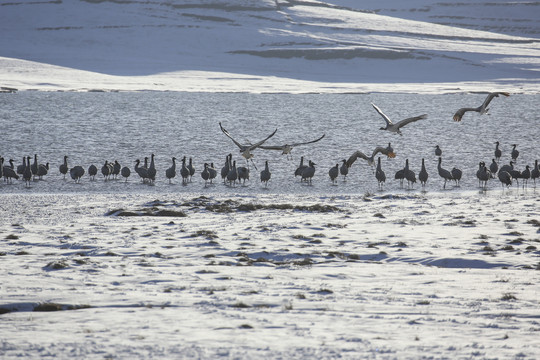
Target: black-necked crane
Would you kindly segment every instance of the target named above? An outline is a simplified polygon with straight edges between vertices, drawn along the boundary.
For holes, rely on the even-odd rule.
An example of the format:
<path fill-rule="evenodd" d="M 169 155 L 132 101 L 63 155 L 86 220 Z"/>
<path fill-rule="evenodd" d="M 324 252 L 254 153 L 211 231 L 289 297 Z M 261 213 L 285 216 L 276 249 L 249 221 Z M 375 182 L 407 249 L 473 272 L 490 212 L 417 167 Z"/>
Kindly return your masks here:
<path fill-rule="evenodd" d="M 70 169 L 69 174 L 70 172 L 70 177 L 77 183 L 79 183 L 81 179 L 85 172 L 84 168 L 82 166 L 78 165 Z"/>
<path fill-rule="evenodd" d="M 66 178 L 66 174 L 67 174 L 69 169 L 68 166 L 68 161 L 67 163 L 68 156 L 66 155 L 65 154 L 63 162 L 59 167 L 59 169 L 60 173 L 64 175 L 64 179 Z"/>
<path fill-rule="evenodd" d="M 167 169 L 166 169 L 165 173 L 166 177 L 169 181 L 169 185 L 172 181 L 172 180 L 176 175 L 176 158 L 174 157 L 172 157 L 172 166 Z"/>
<path fill-rule="evenodd" d="M 513 148 L 511 153 L 511 157 L 514 162 L 516 161 L 519 155 L 519 151 L 516 149 L 517 145 L 518 144 L 512 144 Z"/>
<path fill-rule="evenodd" d="M 282 155 L 287 155 L 288 159 L 289 157 L 291 152 L 294 147 L 315 143 L 321 140 L 325 137 L 324 133 L 322 136 L 314 140 L 303 142 L 293 143 L 276 146 L 264 146 L 262 145 L 258 147 L 265 150 L 275 150 L 282 151 Z"/>
<path fill-rule="evenodd" d="M 489 109 L 487 107 L 494 97 L 498 97 L 500 95 L 507 97 L 511 95 L 507 92 L 492 92 L 487 95 L 487 96 L 483 103 L 479 107 L 473 108 L 464 107 L 457 110 L 453 117 L 453 120 L 457 122 L 461 121 L 463 116 L 466 112 L 477 112 L 481 114 L 481 115 L 487 113 Z"/>
<path fill-rule="evenodd" d="M 422 158 L 421 171 L 420 169 L 419 175 L 419 179 L 421 183 L 422 188 L 425 188 L 429 175 L 426 169 L 425 164 L 424 158 Z"/>
<path fill-rule="evenodd" d="M 121 168 L 121 176 L 125 179 L 126 183 L 131 173 L 131 171 L 129 167 L 125 166 Z"/>
<path fill-rule="evenodd" d="M 393 123 L 388 116 L 383 113 L 375 104 L 371 103 L 374 109 L 382 116 L 385 121 L 386 125 L 385 127 L 381 127 L 380 130 L 385 130 L 402 135 L 400 129 L 404 126 L 410 123 L 415 122 L 419 120 L 427 118 L 427 114 L 420 115 L 402 120 L 396 123 Z"/>
<path fill-rule="evenodd" d="M 135 162 L 135 171 L 140 177 L 142 182 L 144 183 L 147 181 L 148 177 L 148 169 L 144 167 L 141 167 L 140 164 L 141 161 L 138 158 Z"/>
<path fill-rule="evenodd" d="M 271 177 L 271 173 L 269 169 L 268 160 L 266 160 L 265 163 L 265 169 L 262 170 L 260 174 L 260 179 L 265 185 L 266 188 L 269 181 Z"/>
<path fill-rule="evenodd" d="M 91 180 L 95 180 L 95 176 L 96 176 L 98 171 L 97 167 L 93 164 L 91 164 L 88 169 L 88 173 L 91 179 Z M 84 171 L 83 174 L 84 176 Z"/>
<path fill-rule="evenodd" d="M 311 185 L 312 183 L 312 179 L 315 173 L 315 165 L 317 165 L 310 160 L 309 162 L 309 166 L 306 167 L 302 172 L 302 180 L 307 182 L 307 183 Z"/>
<path fill-rule="evenodd" d="M 233 141 L 234 144 L 238 146 L 240 150 L 239 150 L 242 155 L 246 160 L 246 161 L 251 160 L 255 168 L 256 167 L 252 160 L 253 156 L 252 151 L 263 144 L 269 139 L 277 133 L 277 129 L 267 137 L 253 144 L 249 143 L 244 145 L 235 140 L 226 129 L 223 128 L 220 121 L 219 125 L 222 132 Z"/>
<path fill-rule="evenodd" d="M 375 157 L 379 153 L 385 155 L 389 158 L 395 158 L 396 155 L 391 146 L 385 148 L 380 146 L 376 147 L 372 152 L 371 156 L 367 156 L 367 155 L 360 151 L 355 151 L 347 160 L 345 164 L 350 168 L 357 159 L 359 158 L 363 159 L 367 161 L 368 165 L 373 166 Z"/>
<path fill-rule="evenodd" d="M 444 190 L 447 182 L 453 180 L 453 176 L 452 176 L 451 172 L 443 168 L 442 167 L 442 158 L 439 158 L 438 163 L 438 175 L 444 179 L 444 184 L 443 186 Z"/>
<path fill-rule="evenodd" d="M 386 181 L 386 177 L 385 173 L 382 169 L 381 162 L 381 157 L 378 157 L 378 161 L 377 166 L 375 173 L 375 176 L 378 182 L 378 186 L 380 190 L 382 190 L 385 182 Z"/>
<path fill-rule="evenodd" d="M 339 175 L 339 163 L 336 164 L 336 165 L 330 168 L 328 173 L 331 180 L 334 185 L 336 181 L 336 179 Z"/>

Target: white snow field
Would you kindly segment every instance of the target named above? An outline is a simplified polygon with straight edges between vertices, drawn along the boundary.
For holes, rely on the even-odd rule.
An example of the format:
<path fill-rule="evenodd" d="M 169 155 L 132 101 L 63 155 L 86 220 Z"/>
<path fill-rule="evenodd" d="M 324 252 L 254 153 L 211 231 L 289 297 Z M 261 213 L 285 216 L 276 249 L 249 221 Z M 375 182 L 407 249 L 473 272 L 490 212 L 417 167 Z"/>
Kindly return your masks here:
<path fill-rule="evenodd" d="M 129 194 L 28 194 L 0 196 L 0 239 L 1 303 L 0 352 L 3 358 L 204 358 L 208 359 L 421 358 L 537 359 L 540 355 L 539 288 L 540 274 L 539 199 L 536 193 L 512 190 L 485 194 L 474 192 L 331 197 L 311 196 L 205 196 L 173 193 L 160 196 Z"/>
<path fill-rule="evenodd" d="M 493 90 L 502 88 L 511 92 L 538 92 L 540 61 L 540 4 L 534 1 L 446 2 L 427 1 L 363 1 L 339 0 L 330 2 L 282 0 L 180 1 L 14 1 L 0 3 L 0 85 L 17 89 L 62 90 L 143 90 L 276 92 L 416 92 L 431 93 Z"/>

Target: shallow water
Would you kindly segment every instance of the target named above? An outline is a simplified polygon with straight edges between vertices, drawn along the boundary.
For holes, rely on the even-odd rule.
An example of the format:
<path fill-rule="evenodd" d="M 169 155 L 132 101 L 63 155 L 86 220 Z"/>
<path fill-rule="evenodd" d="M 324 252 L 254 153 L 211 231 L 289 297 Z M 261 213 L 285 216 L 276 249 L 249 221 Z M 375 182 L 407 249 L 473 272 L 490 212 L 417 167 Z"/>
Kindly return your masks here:
<path fill-rule="evenodd" d="M 461 123 L 452 122 L 452 114 L 460 107 L 481 105 L 486 94 L 417 95 L 413 94 L 279 94 L 147 92 L 125 93 L 20 92 L 16 94 L 0 94 L 0 122 L 3 132 L 0 155 L 20 165 L 23 156 L 38 154 L 40 164 L 50 162 L 51 170 L 44 180 L 33 182 L 28 190 L 22 181 L 0 186 L 1 192 L 174 192 L 193 191 L 243 194 L 272 193 L 289 193 L 359 194 L 377 191 L 377 183 L 372 169 L 363 160 L 356 160 L 345 183 L 341 178 L 335 186 L 329 181 L 328 170 L 339 161 L 348 158 L 356 149 L 370 154 L 375 146 L 391 143 L 397 154 L 395 159 L 382 158 L 382 165 L 387 177 L 385 191 L 400 191 L 399 182 L 393 179 L 395 172 L 403 167 L 408 157 L 412 171 L 420 172 L 421 158 L 425 158 L 429 177 L 427 191 L 441 191 L 443 182 L 437 173 L 437 158 L 434 154 L 434 146 L 438 144 L 443 150 L 443 167 L 450 169 L 456 165 L 465 172 L 459 189 L 477 189 L 478 183 L 475 175 L 479 161 L 491 162 L 495 141 L 500 141 L 503 152 L 502 164 L 510 160 L 511 144 L 516 143 L 520 152 L 517 168 L 521 170 L 540 156 L 538 146 L 540 116 L 535 112 L 538 96 L 517 94 L 506 98 L 494 98 L 489 114 L 467 113 Z M 251 182 L 235 188 L 224 187 L 220 181 L 206 189 L 200 175 L 204 162 L 213 162 L 219 172 L 229 151 L 240 164 L 245 164 L 236 147 L 219 129 L 219 121 L 240 143 L 259 141 L 277 128 L 277 133 L 265 145 L 274 145 L 311 140 L 326 134 L 320 142 L 295 148 L 290 159 L 278 152 L 258 149 L 254 152 L 257 169 L 251 168 Z M 69 166 L 96 164 L 99 170 L 104 162 L 117 160 L 133 169 L 127 184 L 121 180 L 105 182 L 100 174 L 94 182 L 85 176 L 81 184 L 74 184 L 71 179 L 64 181 L 58 169 L 64 155 L 69 155 Z M 164 174 L 172 158 L 192 157 L 197 171 L 192 183 L 182 187 L 179 175 L 170 186 Z M 427 112 L 428 118 L 404 127 L 402 136 L 380 131 L 383 121 L 369 103 L 374 102 L 394 121 Z M 133 171 L 135 161 L 151 154 L 156 154 L 157 180 L 153 186 L 142 185 Z M 317 169 L 311 186 L 303 185 L 293 175 L 301 156 L 313 160 Z M 265 160 L 269 161 L 273 179 L 266 190 L 258 180 Z M 501 184 L 495 179 L 488 187 L 499 190 Z"/>

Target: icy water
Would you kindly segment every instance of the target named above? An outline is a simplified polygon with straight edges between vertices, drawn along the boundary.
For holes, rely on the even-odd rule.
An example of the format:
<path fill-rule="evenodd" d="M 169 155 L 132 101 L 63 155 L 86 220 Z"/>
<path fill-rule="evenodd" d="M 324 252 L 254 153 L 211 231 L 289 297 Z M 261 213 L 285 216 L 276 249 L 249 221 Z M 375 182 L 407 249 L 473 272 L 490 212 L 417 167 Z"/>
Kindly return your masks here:
<path fill-rule="evenodd" d="M 360 159 L 352 167 L 345 183 L 341 178 L 335 186 L 329 181 L 328 170 L 342 159 L 346 159 L 357 149 L 369 155 L 377 145 L 386 146 L 390 141 L 397 154 L 395 159 L 382 158 L 382 165 L 387 177 L 385 191 L 401 191 L 399 181 L 394 180 L 395 172 L 404 167 L 406 158 L 410 160 L 410 168 L 418 174 L 422 158 L 426 159 L 427 169 L 430 175 L 427 190 L 441 190 L 443 182 L 437 173 L 437 158 L 434 154 L 435 144 L 443 149 L 443 167 L 449 170 L 456 166 L 464 171 L 460 189 L 477 189 L 476 171 L 479 161 L 492 162 L 495 141 L 500 141 L 503 152 L 501 163 L 509 163 L 511 144 L 517 143 L 521 153 L 516 166 L 521 170 L 539 157 L 540 117 L 537 111 L 538 96 L 517 94 L 506 98 L 495 98 L 491 104 L 489 114 L 467 113 L 461 123 L 453 122 L 452 115 L 459 107 L 480 106 L 486 94 L 413 95 L 409 94 L 255 94 L 139 92 L 135 93 L 94 93 L 22 92 L 0 95 L 0 122 L 2 130 L 0 155 L 20 165 L 23 156 L 38 154 L 39 163 L 50 163 L 51 169 L 43 181 L 34 181 L 28 190 L 22 181 L 0 186 L 2 192 L 54 193 L 59 192 L 213 192 L 229 194 L 284 193 L 361 194 L 378 190 L 373 169 Z M 259 141 L 278 128 L 277 133 L 265 145 L 280 145 L 311 140 L 327 134 L 320 142 L 295 148 L 290 160 L 278 151 L 256 150 L 254 159 L 258 169 L 251 167 L 251 181 L 244 186 L 229 188 L 220 183 L 205 188 L 200 173 L 205 162 L 213 162 L 218 172 L 223 165 L 226 154 L 231 153 L 239 165 L 246 165 L 237 148 L 220 130 L 219 121 L 240 143 Z M 100 169 L 104 162 L 117 160 L 132 169 L 132 175 L 126 184 L 120 180 L 105 182 L 100 171 L 96 181 L 91 181 L 86 174 L 81 184 L 75 184 L 71 179 L 64 181 L 58 169 L 64 155 L 69 155 L 69 166 L 94 164 Z M 170 167 L 172 158 L 192 157 L 197 171 L 192 183 L 182 187 L 179 172 L 171 186 L 165 177 L 165 170 Z M 394 121 L 426 113 L 428 118 L 404 127 L 402 136 L 379 130 L 384 121 L 371 106 L 372 101 Z M 157 180 L 153 186 L 144 185 L 133 171 L 135 159 L 143 159 L 152 153 L 156 154 Z M 301 156 L 316 163 L 316 173 L 311 186 L 304 185 L 293 175 Z M 265 160 L 269 161 L 272 178 L 267 190 L 259 183 L 259 175 Z M 491 181 L 490 188 L 500 189 L 498 181 Z"/>

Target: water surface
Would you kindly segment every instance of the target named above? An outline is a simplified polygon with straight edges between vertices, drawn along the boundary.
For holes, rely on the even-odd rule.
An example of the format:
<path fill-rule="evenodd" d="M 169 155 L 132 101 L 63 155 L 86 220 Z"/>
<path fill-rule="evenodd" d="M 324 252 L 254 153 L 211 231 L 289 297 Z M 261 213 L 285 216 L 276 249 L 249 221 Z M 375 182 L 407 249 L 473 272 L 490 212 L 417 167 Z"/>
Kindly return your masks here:
<path fill-rule="evenodd" d="M 33 182 L 30 189 L 25 189 L 23 181 L 0 186 L 2 192 L 177 192 L 187 191 L 245 193 L 319 193 L 330 194 L 377 192 L 377 185 L 372 168 L 359 159 L 350 170 L 347 181 L 339 180 L 337 185 L 332 185 L 328 176 L 328 169 L 357 150 L 369 153 L 377 146 L 386 146 L 390 141 L 398 156 L 394 159 L 381 158 L 387 178 L 386 191 L 401 191 L 399 183 L 393 179 L 395 172 L 404 167 L 405 159 L 409 159 L 411 169 L 418 174 L 423 157 L 430 176 L 427 190 L 433 191 L 442 189 L 442 181 L 437 174 L 437 160 L 433 148 L 438 144 L 443 150 L 443 166 L 449 170 L 456 165 L 464 171 L 461 189 L 476 189 L 478 185 L 475 174 L 479 161 L 492 162 L 495 141 L 500 141 L 503 152 L 502 164 L 510 161 L 511 144 L 517 143 L 521 154 L 516 165 L 519 170 L 539 157 L 540 118 L 536 110 L 538 96 L 515 94 L 507 98 L 494 98 L 488 115 L 481 116 L 477 113 L 467 113 L 461 123 L 454 122 L 451 115 L 462 106 L 479 106 L 486 94 L 419 95 L 415 94 L 275 94 L 148 92 L 94 93 L 56 92 L 20 92 L 15 94 L 0 94 L 0 121 L 2 132 L 0 155 L 20 165 L 23 156 L 38 154 L 40 164 L 50 162 L 51 170 L 43 181 Z M 199 173 L 205 162 L 213 162 L 219 171 L 226 155 L 231 152 L 239 164 L 246 165 L 235 145 L 219 129 L 219 121 L 240 143 L 259 141 L 277 128 L 276 134 L 266 145 L 279 145 L 310 140 L 326 135 L 319 143 L 294 148 L 291 160 L 277 151 L 256 150 L 254 159 L 258 169 L 251 168 L 251 182 L 244 186 L 229 188 L 219 183 L 206 189 Z M 69 155 L 69 166 L 82 165 L 86 170 L 91 163 L 100 167 L 104 162 L 117 160 L 133 169 L 135 160 L 149 156 L 156 154 L 157 180 L 153 186 L 144 185 L 132 174 L 127 184 L 120 181 L 105 182 L 101 176 L 93 183 L 86 175 L 81 184 L 74 184 L 71 179 L 64 181 L 58 170 L 64 155 Z M 179 177 L 170 186 L 164 174 L 171 163 L 172 155 L 181 160 L 182 156 L 192 157 L 197 171 L 192 183 L 182 187 Z M 402 136 L 379 130 L 384 121 L 371 106 L 374 102 L 394 121 L 426 113 L 429 118 L 406 126 Z M 303 185 L 293 175 L 302 155 L 316 163 L 316 174 L 311 186 Z M 258 181 L 265 160 L 269 161 L 273 179 L 266 190 Z M 490 187 L 499 189 L 499 181 L 492 181 Z"/>

